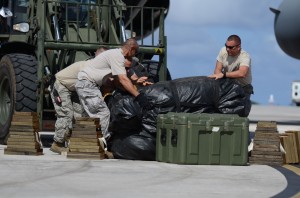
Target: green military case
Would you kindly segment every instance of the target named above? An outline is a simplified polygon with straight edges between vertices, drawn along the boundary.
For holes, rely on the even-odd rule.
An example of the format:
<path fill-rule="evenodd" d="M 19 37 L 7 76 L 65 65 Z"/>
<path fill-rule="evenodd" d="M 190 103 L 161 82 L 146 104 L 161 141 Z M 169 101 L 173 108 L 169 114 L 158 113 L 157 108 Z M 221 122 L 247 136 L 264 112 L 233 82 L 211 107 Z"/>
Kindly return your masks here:
<path fill-rule="evenodd" d="M 166 114 L 159 114 L 157 118 L 156 161 L 180 164 L 219 165 L 246 165 L 248 160 L 248 148 L 249 126 L 249 122 L 248 118 L 240 117 L 238 115 L 226 114 L 209 114 L 175 113 L 171 112 Z"/>

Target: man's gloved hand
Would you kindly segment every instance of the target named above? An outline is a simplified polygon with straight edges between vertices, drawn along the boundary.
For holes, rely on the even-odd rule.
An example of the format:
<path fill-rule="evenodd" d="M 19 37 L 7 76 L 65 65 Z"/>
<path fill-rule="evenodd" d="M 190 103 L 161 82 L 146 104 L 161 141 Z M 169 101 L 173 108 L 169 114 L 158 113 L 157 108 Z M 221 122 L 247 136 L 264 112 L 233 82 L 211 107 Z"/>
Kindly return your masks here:
<path fill-rule="evenodd" d="M 135 100 L 137 101 L 142 109 L 148 110 L 152 107 L 151 106 L 147 98 L 144 93 L 141 93 L 137 96 L 136 96 Z"/>
<path fill-rule="evenodd" d="M 62 106 L 61 105 L 62 102 L 60 97 L 55 87 L 53 87 L 53 90 L 52 90 L 55 102 L 58 106 Z"/>

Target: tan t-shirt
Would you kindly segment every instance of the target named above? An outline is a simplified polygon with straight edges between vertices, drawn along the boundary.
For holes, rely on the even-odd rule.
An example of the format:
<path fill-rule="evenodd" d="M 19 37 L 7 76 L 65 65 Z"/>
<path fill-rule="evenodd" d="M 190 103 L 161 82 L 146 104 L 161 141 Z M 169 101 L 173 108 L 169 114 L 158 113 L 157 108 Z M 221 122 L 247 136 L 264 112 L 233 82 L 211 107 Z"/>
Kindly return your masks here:
<path fill-rule="evenodd" d="M 240 54 L 237 56 L 231 57 L 233 56 L 228 56 L 228 54 L 225 47 L 223 47 L 220 51 L 217 57 L 217 61 L 221 62 L 226 72 L 228 72 L 235 71 L 239 69 L 239 66 L 248 66 L 249 68 L 248 73 L 247 71 L 246 77 L 242 78 L 236 78 L 237 81 L 243 86 L 247 85 L 252 83 L 251 61 L 250 55 L 245 51 L 243 50 L 241 50 Z"/>
<path fill-rule="evenodd" d="M 76 62 L 67 67 L 55 74 L 56 80 L 57 80 L 68 89 L 71 91 L 75 91 L 75 85 L 79 71 L 83 69 L 89 61 L 82 61 Z"/>
<path fill-rule="evenodd" d="M 126 76 L 126 71 L 124 63 L 125 63 L 125 57 L 123 56 L 121 48 L 117 48 L 119 49 L 114 49 L 108 50 L 95 57 L 95 58 L 90 60 L 90 61 L 84 69 L 79 73 L 78 78 L 79 79 L 87 79 L 93 82 L 94 82 L 100 86 L 102 85 L 102 81 L 103 77 L 110 73 L 114 76 L 115 75 L 125 74 Z"/>

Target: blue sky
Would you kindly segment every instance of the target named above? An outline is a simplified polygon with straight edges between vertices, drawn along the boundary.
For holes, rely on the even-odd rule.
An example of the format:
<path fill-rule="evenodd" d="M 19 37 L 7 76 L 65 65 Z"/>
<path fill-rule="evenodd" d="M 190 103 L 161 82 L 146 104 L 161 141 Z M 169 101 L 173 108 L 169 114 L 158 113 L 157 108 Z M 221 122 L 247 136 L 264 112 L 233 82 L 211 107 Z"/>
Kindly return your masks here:
<path fill-rule="evenodd" d="M 290 57 L 283 52 L 278 45 L 274 33 L 274 14 L 268 9 L 272 7 L 277 9 L 283 0 L 188 0 L 184 1 L 176 0 L 170 0 L 170 9 L 165 22 L 168 45 L 168 66 L 173 79 L 176 78 L 192 76 L 205 76 L 211 74 L 214 70 L 217 54 L 226 41 L 227 37 L 232 34 L 238 34 L 242 40 L 242 48 L 248 52 L 252 59 L 252 69 L 254 92 L 252 96 L 252 100 L 261 104 L 268 104 L 271 93 L 274 97 L 275 105 L 292 105 L 291 94 L 291 85 L 293 80 L 300 80 L 300 60 Z"/>

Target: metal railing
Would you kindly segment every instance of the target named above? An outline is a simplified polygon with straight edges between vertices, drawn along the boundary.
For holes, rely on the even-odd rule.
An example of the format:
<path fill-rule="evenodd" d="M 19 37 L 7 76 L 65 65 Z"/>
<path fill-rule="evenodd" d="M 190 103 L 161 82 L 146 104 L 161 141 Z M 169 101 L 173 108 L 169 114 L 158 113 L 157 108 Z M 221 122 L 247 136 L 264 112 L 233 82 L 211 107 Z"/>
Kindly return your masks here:
<path fill-rule="evenodd" d="M 125 8 L 121 5 L 106 5 L 100 4 L 63 1 L 46 0 L 44 6 L 44 13 L 49 13 L 50 18 L 46 17 L 43 19 L 48 20 L 51 27 L 44 26 L 45 31 L 48 35 L 45 36 L 45 48 L 58 49 L 76 49 L 87 50 L 91 48 L 97 48 L 101 45 L 111 48 L 118 47 L 125 40 L 123 38 L 136 37 L 141 47 L 147 51 L 147 48 L 157 47 L 164 48 L 164 22 L 165 12 L 164 8 L 159 8 L 135 6 L 126 6 Z M 47 24 L 46 21 L 42 24 Z"/>

